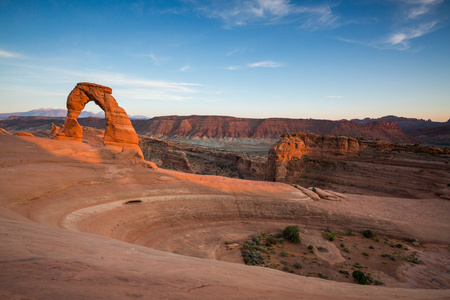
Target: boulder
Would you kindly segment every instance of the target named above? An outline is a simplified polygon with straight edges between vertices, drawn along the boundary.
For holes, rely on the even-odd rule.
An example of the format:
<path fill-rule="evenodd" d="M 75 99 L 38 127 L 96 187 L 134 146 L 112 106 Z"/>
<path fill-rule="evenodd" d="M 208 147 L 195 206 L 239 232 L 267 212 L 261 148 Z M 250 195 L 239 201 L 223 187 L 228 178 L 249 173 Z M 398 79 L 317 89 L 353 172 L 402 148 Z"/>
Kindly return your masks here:
<path fill-rule="evenodd" d="M 19 136 L 23 136 L 34 137 L 34 135 L 30 133 L 26 132 L 18 132 L 14 135 Z"/>

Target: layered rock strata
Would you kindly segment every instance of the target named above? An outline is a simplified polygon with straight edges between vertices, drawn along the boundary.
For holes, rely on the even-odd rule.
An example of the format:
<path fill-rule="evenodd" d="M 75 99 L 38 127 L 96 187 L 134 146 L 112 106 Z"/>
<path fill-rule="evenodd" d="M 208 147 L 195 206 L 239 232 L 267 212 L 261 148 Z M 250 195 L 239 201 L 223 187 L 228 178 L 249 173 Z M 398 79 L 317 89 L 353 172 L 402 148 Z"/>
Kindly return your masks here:
<path fill-rule="evenodd" d="M 269 152 L 265 176 L 265 180 L 282 182 L 299 185 L 305 187 L 310 186 L 315 187 L 317 192 L 321 189 L 355 193 L 389 196 L 396 196 L 417 198 L 434 197 L 449 198 L 450 194 L 448 166 L 450 162 L 450 151 L 439 148 L 432 149 L 355 139 L 342 136 L 322 136 L 314 134 L 298 133 L 282 135 L 279 141 L 273 145 Z M 332 196 L 325 199 L 331 200 Z"/>

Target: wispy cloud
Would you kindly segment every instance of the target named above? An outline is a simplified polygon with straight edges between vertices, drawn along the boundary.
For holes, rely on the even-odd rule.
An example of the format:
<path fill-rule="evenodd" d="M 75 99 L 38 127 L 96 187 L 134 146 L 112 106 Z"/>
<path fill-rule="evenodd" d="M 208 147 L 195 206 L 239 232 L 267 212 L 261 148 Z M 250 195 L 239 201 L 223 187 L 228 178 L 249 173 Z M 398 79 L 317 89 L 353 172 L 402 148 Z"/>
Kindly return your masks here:
<path fill-rule="evenodd" d="M 411 48 L 411 40 L 419 38 L 441 28 L 438 14 L 431 14 L 432 10 L 436 10 L 443 0 L 400 0 L 394 3 L 398 5 L 400 13 L 396 15 L 396 19 L 386 20 L 382 20 L 382 21 L 391 25 L 392 30 L 383 37 L 375 38 L 371 40 L 357 40 L 349 38 L 338 37 L 338 39 L 346 42 L 364 45 L 384 50 L 389 49 L 393 49 L 403 51 Z"/>
<path fill-rule="evenodd" d="M 380 46 L 380 47 L 393 48 L 399 50 L 405 50 L 410 48 L 410 40 L 416 38 L 420 37 L 429 33 L 435 30 L 437 22 L 433 22 L 429 23 L 420 24 L 414 28 L 404 28 L 399 31 L 388 36 Z"/>
<path fill-rule="evenodd" d="M 8 51 L 2 50 L 0 48 L 0 58 L 24 58 L 24 56 L 18 53 L 16 53 Z"/>
<path fill-rule="evenodd" d="M 245 65 L 233 65 L 225 67 L 226 70 L 234 71 L 239 70 L 246 68 L 276 68 L 281 67 L 284 65 L 283 64 L 278 62 L 267 60 L 268 61 L 263 61 L 251 63 L 249 63 Z"/>
<path fill-rule="evenodd" d="M 228 66 L 224 69 L 233 71 L 235 70 L 239 70 L 242 69 L 242 66 Z"/>
<path fill-rule="evenodd" d="M 145 54 L 141 56 L 148 57 L 149 57 L 154 65 L 160 65 L 164 63 L 167 59 L 168 58 L 160 57 L 159 57 L 153 54 L 154 53 L 148 53 L 150 54 Z"/>
<path fill-rule="evenodd" d="M 428 13 L 438 5 L 444 1 L 442 0 L 404 0 L 405 9 L 404 10 L 406 13 L 408 18 L 412 19 L 420 17 L 425 15 Z"/>
<path fill-rule="evenodd" d="M 327 98 L 340 99 L 344 97 L 342 96 L 336 96 L 332 95 L 330 96 L 326 96 Z"/>
<path fill-rule="evenodd" d="M 188 1 L 193 5 L 196 10 L 209 17 L 222 20 L 227 27 L 232 27 L 259 24 L 263 25 L 272 24 L 295 24 L 303 29 L 312 30 L 320 30 L 334 28 L 338 26 L 338 17 L 333 14 L 330 5 L 324 4 L 305 6 L 294 4 L 289 0 L 244 0 L 214 1 Z"/>
<path fill-rule="evenodd" d="M 186 72 L 190 70 L 192 68 L 188 65 L 186 65 L 182 67 L 179 69 L 179 71 L 184 72 Z"/>
<path fill-rule="evenodd" d="M 0 84 L 0 89 L 10 86 L 20 87 L 18 91 L 28 88 L 27 82 L 32 78 L 43 86 L 58 84 L 57 85 L 64 87 L 70 84 L 74 85 L 78 82 L 92 82 L 111 87 L 113 90 L 113 96 L 126 100 L 149 100 L 172 101 L 188 101 L 197 97 L 197 95 L 210 94 L 204 85 L 198 83 L 184 82 L 177 82 L 162 80 L 156 80 L 131 76 L 125 74 L 119 73 L 88 71 L 73 71 L 64 69 L 52 68 L 28 64 L 7 64 L 15 67 L 16 73 L 13 83 L 4 84 Z"/>
<path fill-rule="evenodd" d="M 277 62 L 271 61 L 260 61 L 262 62 L 257 62 L 248 64 L 248 67 L 252 67 L 252 68 L 256 67 L 273 68 L 281 67 L 282 65 L 282 64 Z"/>

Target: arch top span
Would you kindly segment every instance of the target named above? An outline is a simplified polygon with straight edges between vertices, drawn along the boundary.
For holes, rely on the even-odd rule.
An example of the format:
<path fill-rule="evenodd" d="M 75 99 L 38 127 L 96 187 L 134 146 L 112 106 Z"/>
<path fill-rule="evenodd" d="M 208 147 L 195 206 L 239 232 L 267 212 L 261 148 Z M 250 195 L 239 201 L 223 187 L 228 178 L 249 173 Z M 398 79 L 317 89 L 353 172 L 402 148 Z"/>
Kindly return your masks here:
<path fill-rule="evenodd" d="M 107 145 L 131 148 L 138 150 L 138 154 L 143 158 L 142 153 L 138 145 L 139 139 L 133 127 L 131 122 L 124 109 L 120 107 L 115 99 L 112 95 L 112 89 L 108 87 L 92 83 L 82 82 L 77 84 L 68 96 L 66 105 L 67 109 L 67 117 L 65 121 L 63 133 L 58 134 L 57 139 L 70 139 L 82 142 L 83 131 L 77 120 L 77 118 L 81 113 L 87 103 L 91 101 L 95 102 L 105 113 L 106 125 L 104 139 L 104 144 Z"/>

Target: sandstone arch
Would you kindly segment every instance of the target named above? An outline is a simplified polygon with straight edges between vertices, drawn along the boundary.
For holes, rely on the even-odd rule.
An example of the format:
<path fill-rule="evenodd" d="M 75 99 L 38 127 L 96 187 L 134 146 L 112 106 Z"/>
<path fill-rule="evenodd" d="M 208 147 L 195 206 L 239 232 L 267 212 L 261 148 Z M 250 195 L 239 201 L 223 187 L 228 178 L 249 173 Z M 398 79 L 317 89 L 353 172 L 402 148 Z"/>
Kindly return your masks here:
<path fill-rule="evenodd" d="M 120 107 L 115 99 L 112 95 L 112 89 L 108 87 L 92 83 L 84 83 L 78 83 L 68 96 L 66 105 L 67 107 L 67 118 L 66 118 L 63 132 L 57 135 L 56 139 L 69 139 L 81 142 L 83 134 L 82 128 L 78 123 L 77 118 L 88 102 L 93 101 L 105 112 L 106 125 L 104 139 L 104 146 L 122 147 L 121 152 L 132 149 L 135 150 L 138 157 L 143 158 L 142 152 L 138 145 L 139 139 L 133 127 L 131 122 L 124 109 Z"/>

